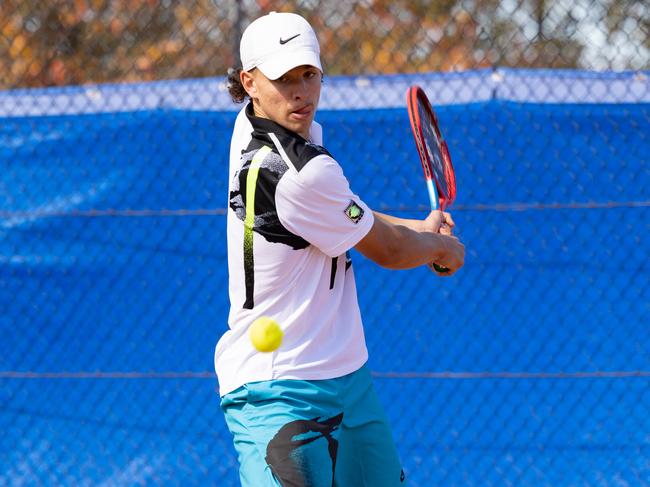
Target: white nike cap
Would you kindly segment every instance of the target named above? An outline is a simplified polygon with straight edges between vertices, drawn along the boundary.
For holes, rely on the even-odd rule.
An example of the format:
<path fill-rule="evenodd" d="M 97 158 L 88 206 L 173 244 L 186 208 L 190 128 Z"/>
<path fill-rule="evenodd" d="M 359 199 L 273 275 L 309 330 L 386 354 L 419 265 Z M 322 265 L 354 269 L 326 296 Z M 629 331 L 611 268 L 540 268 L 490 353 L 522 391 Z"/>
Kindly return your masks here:
<path fill-rule="evenodd" d="M 272 80 L 278 79 L 284 74 L 297 66 L 306 65 L 314 66 L 322 71 L 319 43 L 314 31 L 308 22 L 299 15 L 291 13 L 280 13 L 272 12 L 255 20 L 245 30 L 240 41 L 240 54 L 243 70 L 249 71 L 256 67 L 268 78 Z"/>

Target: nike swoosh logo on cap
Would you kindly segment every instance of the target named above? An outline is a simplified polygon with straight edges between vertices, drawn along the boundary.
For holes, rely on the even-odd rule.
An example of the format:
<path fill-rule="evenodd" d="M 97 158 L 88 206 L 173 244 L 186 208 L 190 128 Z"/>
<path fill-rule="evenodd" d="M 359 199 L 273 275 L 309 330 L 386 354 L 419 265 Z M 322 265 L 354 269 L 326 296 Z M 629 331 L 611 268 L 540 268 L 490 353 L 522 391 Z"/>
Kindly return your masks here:
<path fill-rule="evenodd" d="M 294 35 L 294 36 L 287 39 L 286 40 L 281 38 L 280 39 L 279 41 L 281 45 L 283 45 L 294 39 L 300 35 L 301 34 L 296 34 L 298 35 Z"/>

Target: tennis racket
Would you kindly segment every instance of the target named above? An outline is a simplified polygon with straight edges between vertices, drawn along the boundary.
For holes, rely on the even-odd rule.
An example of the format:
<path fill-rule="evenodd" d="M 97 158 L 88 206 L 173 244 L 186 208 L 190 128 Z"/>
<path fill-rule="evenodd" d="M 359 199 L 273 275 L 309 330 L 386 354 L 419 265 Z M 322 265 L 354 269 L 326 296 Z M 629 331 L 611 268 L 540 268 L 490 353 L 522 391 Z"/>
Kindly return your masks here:
<path fill-rule="evenodd" d="M 409 87 L 407 94 L 407 107 L 410 123 L 423 170 L 428 191 L 431 209 L 443 211 L 452 204 L 456 196 L 456 183 L 454 171 L 447 145 L 443 138 L 436 115 L 423 89 L 416 85 Z M 433 268 L 440 273 L 448 272 L 448 269 L 433 263 Z"/>

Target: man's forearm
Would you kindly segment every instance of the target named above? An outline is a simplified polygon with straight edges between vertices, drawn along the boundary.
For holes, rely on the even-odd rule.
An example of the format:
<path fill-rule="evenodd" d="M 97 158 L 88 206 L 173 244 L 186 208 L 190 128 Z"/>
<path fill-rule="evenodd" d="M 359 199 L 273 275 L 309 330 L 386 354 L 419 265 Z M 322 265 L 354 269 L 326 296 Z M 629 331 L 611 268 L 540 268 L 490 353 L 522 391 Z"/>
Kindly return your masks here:
<path fill-rule="evenodd" d="M 354 247 L 364 255 L 383 267 L 394 269 L 409 269 L 440 260 L 444 264 L 450 256 L 453 260 L 444 267 L 456 266 L 457 255 L 453 251 L 454 245 L 459 245 L 455 238 L 432 232 L 419 232 L 412 229 L 407 226 L 404 219 L 386 219 L 375 213 L 376 218 L 371 231 Z M 453 255 L 449 254 L 451 249 Z"/>
<path fill-rule="evenodd" d="M 411 219 L 406 219 L 397 217 L 390 215 L 385 214 L 375 211 L 373 211 L 375 218 L 379 218 L 388 223 L 395 225 L 400 225 L 405 226 L 410 229 L 419 232 L 423 231 L 423 225 L 421 220 Z"/>
<path fill-rule="evenodd" d="M 390 252 L 390 259 L 383 263 L 385 267 L 393 269 L 408 269 L 431 263 L 444 255 L 448 244 L 446 236 L 429 232 L 417 232 L 403 224 L 398 223 L 397 225 L 393 224 L 384 235 L 385 240 L 391 248 Z"/>

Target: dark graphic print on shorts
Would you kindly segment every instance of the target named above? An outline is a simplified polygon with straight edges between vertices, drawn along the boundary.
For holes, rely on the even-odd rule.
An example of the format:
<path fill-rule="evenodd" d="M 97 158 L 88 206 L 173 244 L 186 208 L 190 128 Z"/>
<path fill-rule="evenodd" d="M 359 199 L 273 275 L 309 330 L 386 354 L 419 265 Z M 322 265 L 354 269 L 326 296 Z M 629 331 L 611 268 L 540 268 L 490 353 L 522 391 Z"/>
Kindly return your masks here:
<path fill-rule="evenodd" d="M 334 476 L 338 446 L 338 442 L 334 434 L 341 424 L 343 417 L 343 413 L 336 416 L 325 419 L 318 417 L 308 420 L 298 420 L 287 423 L 281 428 L 267 445 L 266 456 L 266 461 L 279 482 L 284 487 L 304 487 L 334 485 Z"/>

